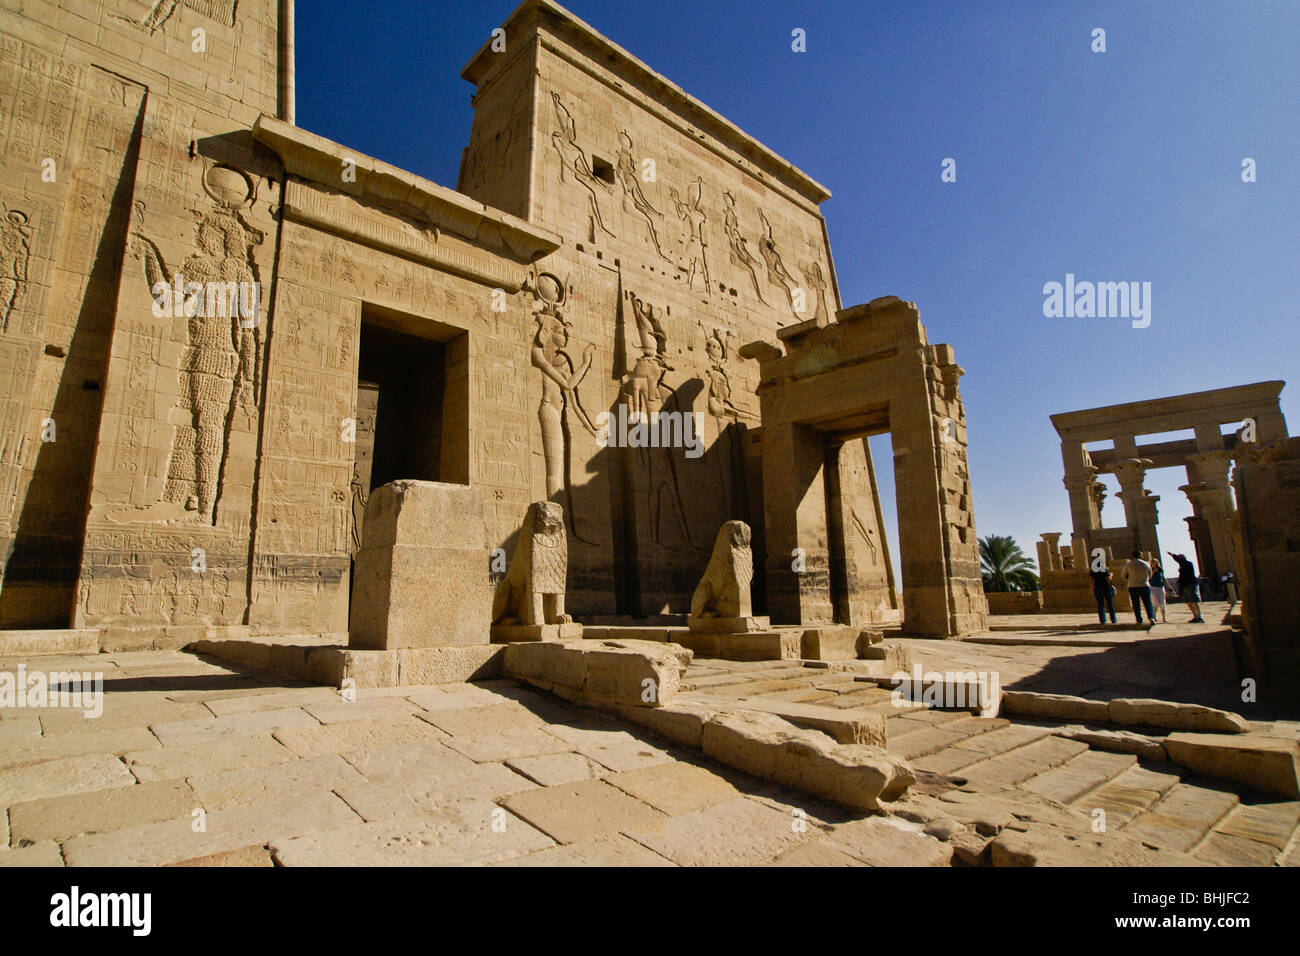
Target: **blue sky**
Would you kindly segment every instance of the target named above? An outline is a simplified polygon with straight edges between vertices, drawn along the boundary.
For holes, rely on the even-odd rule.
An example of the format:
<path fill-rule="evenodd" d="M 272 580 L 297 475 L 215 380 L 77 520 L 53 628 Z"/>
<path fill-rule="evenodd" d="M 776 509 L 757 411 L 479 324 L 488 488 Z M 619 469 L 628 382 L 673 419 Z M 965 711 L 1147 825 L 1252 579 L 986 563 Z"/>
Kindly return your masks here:
<path fill-rule="evenodd" d="M 932 342 L 951 342 L 963 367 L 977 533 L 1013 535 L 1032 557 L 1039 532 L 1070 530 L 1058 442 L 1047 416 L 1056 412 L 1271 379 L 1292 380 L 1299 350 L 1297 268 L 1300 264 L 1300 122 L 1300 5 L 1295 2 L 937 2 L 634 0 L 570 0 L 566 7 L 830 188 L 834 197 L 823 205 L 845 306 L 893 293 L 918 304 Z M 299 125 L 453 188 L 472 119 L 471 88 L 458 71 L 516 5 L 513 1 L 393 0 L 365 9 L 337 0 L 299 0 L 296 44 Z M 1068 273 L 1082 280 L 1151 282 L 1151 324 L 1136 330 L 1124 319 L 1044 318 L 1042 287 Z M 1182 470 L 1165 469 L 1147 480 L 1161 498 L 1161 539 L 1167 548 L 1187 549 Z M 872 439 L 889 528 L 894 525 L 888 438 Z M 1291 429 L 1300 429 L 1299 378 L 1282 392 Z M 941 161 L 956 159 L 957 182 L 941 183 Z M 806 30 L 807 53 L 790 50 L 794 28 Z M 1106 30 L 1106 53 L 1091 52 L 1093 29 Z M 1242 183 L 1241 163 L 1256 160 L 1257 182 Z M 1110 501 L 1107 523 L 1123 522 L 1118 502 Z"/>

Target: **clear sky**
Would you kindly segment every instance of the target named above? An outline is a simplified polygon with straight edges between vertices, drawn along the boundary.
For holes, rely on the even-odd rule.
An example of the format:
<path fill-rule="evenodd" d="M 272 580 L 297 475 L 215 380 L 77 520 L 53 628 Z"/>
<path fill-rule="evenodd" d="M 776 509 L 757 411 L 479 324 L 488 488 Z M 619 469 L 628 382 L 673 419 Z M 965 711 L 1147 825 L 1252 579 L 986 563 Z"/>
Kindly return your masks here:
<path fill-rule="evenodd" d="M 1051 413 L 1273 379 L 1292 380 L 1281 396 L 1291 429 L 1300 431 L 1300 392 L 1297 270 L 1300 266 L 1300 4 L 1296 0 L 1201 2 L 994 2 L 701 0 L 568 0 L 571 11 L 824 184 L 834 195 L 824 206 L 844 305 L 892 293 L 918 304 L 932 342 L 951 342 L 962 366 L 977 533 L 1013 535 L 1031 557 L 1040 532 L 1071 530 L 1058 443 L 1048 418 Z M 329 138 L 453 188 L 472 119 L 471 88 L 458 71 L 516 5 L 514 0 L 394 0 L 364 6 L 341 0 L 299 0 L 296 29 L 298 124 Z M 1081 280 L 1151 283 L 1150 325 L 1135 329 L 1127 318 L 1045 318 L 1043 286 L 1069 273 Z M 1190 514 L 1181 468 L 1153 472 L 1146 485 L 1160 495 L 1161 539 L 1167 549 L 1191 551 L 1181 519 Z M 897 553 L 888 438 L 872 439 L 895 560 Z M 944 159 L 956 160 L 956 182 L 940 181 Z M 792 52 L 791 32 L 805 30 L 807 52 Z M 1122 508 L 1108 500 L 1107 524 L 1122 524 Z M 1242 162 L 1255 160 L 1256 182 L 1242 182 Z M 1105 53 L 1092 52 L 1096 28 L 1105 29 Z"/>

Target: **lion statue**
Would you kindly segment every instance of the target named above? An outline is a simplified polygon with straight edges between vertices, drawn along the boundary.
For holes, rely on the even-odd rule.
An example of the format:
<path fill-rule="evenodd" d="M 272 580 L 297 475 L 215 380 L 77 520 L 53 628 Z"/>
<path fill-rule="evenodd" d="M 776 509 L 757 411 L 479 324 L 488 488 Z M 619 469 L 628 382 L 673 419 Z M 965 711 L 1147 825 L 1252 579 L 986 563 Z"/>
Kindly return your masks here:
<path fill-rule="evenodd" d="M 497 585 L 493 601 L 492 624 L 533 626 L 571 623 L 574 619 L 564 612 L 564 595 L 566 586 L 567 546 L 563 509 L 557 502 L 537 501 L 529 506 L 507 574 Z"/>
<path fill-rule="evenodd" d="M 724 523 L 718 532 L 712 554 L 703 576 L 692 597 L 690 611 L 690 618 L 748 618 L 752 616 L 750 587 L 753 574 L 753 558 L 751 548 L 751 530 L 744 521 L 731 520 Z"/>

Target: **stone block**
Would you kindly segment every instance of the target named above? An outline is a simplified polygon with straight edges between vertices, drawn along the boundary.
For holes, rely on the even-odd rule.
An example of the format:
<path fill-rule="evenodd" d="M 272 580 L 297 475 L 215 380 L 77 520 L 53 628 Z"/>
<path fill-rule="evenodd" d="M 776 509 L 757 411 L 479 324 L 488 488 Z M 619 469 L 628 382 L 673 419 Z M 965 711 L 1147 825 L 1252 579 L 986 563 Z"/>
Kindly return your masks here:
<path fill-rule="evenodd" d="M 427 648 L 404 648 L 397 651 L 398 671 L 397 686 L 420 686 L 491 679 L 501 675 L 505 648 L 489 644 Z"/>
<path fill-rule="evenodd" d="M 374 489 L 366 508 L 363 545 L 357 554 L 351 605 L 350 646 L 355 649 L 386 649 L 484 644 L 489 632 L 493 596 L 487 572 L 486 536 L 477 492 L 469 486 L 402 480 Z"/>
<path fill-rule="evenodd" d="M 800 655 L 803 659 L 824 661 L 857 659 L 859 655 L 859 644 L 864 643 L 856 629 L 845 626 L 811 628 L 803 630 L 801 637 L 801 651 Z M 871 645 L 868 639 L 866 646 Z"/>
<path fill-rule="evenodd" d="M 1100 722 L 1109 722 L 1109 711 L 1107 702 L 1071 696 L 1017 691 L 1004 691 L 1002 695 L 1002 714 L 1058 720 Z"/>
<path fill-rule="evenodd" d="M 560 624 L 525 625 L 521 624 L 510 625 L 502 624 L 491 625 L 490 638 L 492 642 L 498 644 L 516 642 L 562 641 L 579 640 L 583 639 L 583 625 L 575 622 Z"/>
<path fill-rule="evenodd" d="M 1295 799 L 1300 798 L 1300 743 L 1293 739 L 1247 735 L 1209 734 L 1174 732 L 1164 738 L 1164 748 L 1170 760 L 1210 777 L 1237 782 L 1263 792 Z"/>
<path fill-rule="evenodd" d="M 1245 719 L 1228 711 L 1198 705 L 1150 699 L 1113 699 L 1108 703 L 1109 721 L 1123 725 L 1135 725 L 1144 724 L 1174 730 L 1226 733 L 1246 733 L 1250 727 Z"/>
<path fill-rule="evenodd" d="M 855 810 L 878 810 L 880 800 L 896 799 L 915 779 L 904 761 L 874 747 L 837 745 L 827 734 L 801 729 L 774 715 L 752 712 L 715 715 L 703 727 L 702 742 L 704 753 L 733 768 L 822 797 Z"/>

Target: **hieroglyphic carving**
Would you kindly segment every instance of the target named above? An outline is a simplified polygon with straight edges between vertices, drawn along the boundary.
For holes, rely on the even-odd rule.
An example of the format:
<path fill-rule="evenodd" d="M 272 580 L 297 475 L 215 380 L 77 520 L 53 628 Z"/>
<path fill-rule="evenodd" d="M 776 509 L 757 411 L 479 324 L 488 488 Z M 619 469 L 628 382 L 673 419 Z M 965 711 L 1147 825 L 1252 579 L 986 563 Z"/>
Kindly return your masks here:
<path fill-rule="evenodd" d="M 727 204 L 724 214 L 724 229 L 728 238 L 731 264 L 743 268 L 749 275 L 755 294 L 760 301 L 766 303 L 760 288 L 755 267 L 756 261 L 748 250 L 747 241 L 741 233 L 735 203 L 735 197 L 728 191 L 723 193 Z"/>
<path fill-rule="evenodd" d="M 115 19 L 129 24 L 151 35 L 164 27 L 175 13 L 178 7 L 182 5 L 209 18 L 230 26 L 235 25 L 235 14 L 238 0 L 155 0 L 143 15 L 133 17 L 115 13 L 110 15 Z M 139 3 L 131 6 L 139 7 Z"/>
<path fill-rule="evenodd" d="M 26 213 L 16 209 L 8 209 L 0 205 L 5 217 L 0 224 L 0 332 L 8 332 L 10 318 L 27 286 L 31 231 L 28 227 L 29 218 Z"/>
<path fill-rule="evenodd" d="M 707 256 L 706 215 L 701 207 L 703 187 L 703 180 L 699 176 L 689 188 L 689 201 L 683 201 L 675 188 L 669 186 L 669 193 L 679 217 L 686 225 L 685 250 L 684 258 L 686 265 L 688 286 L 694 288 L 697 275 L 702 276 L 705 293 L 711 297 L 712 291 Z"/>
<path fill-rule="evenodd" d="M 612 195 L 612 185 L 596 176 L 588 163 L 584 152 L 577 141 L 576 124 L 570 112 L 564 105 L 558 93 L 551 92 L 559 129 L 552 133 L 552 142 L 561 160 L 560 177 L 562 183 L 566 182 L 566 171 L 573 176 L 575 181 L 587 191 L 592 221 L 590 237 L 594 242 L 594 228 L 598 227 L 611 236 L 615 235 L 606 225 L 600 211 L 597 189 Z"/>
<path fill-rule="evenodd" d="M 632 151 L 633 143 L 629 134 L 624 130 L 619 133 L 620 146 L 617 158 L 616 179 L 622 191 L 624 211 L 630 198 L 633 207 L 644 221 L 657 254 L 666 261 L 672 261 L 662 250 L 653 218 L 663 219 L 662 213 L 655 209 L 645 196 L 641 188 L 636 161 Z"/>

